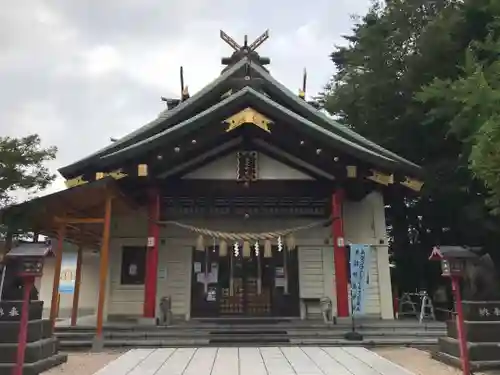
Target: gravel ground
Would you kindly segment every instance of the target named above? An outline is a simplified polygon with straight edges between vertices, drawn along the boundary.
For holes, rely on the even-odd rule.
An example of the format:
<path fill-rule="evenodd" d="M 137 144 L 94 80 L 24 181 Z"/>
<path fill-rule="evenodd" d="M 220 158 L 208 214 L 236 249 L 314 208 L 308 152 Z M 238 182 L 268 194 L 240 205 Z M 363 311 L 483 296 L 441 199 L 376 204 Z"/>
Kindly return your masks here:
<path fill-rule="evenodd" d="M 104 353 L 98 353 L 78 352 L 68 353 L 68 362 L 43 373 L 45 375 L 54 375 L 58 374 L 71 375 L 92 375 L 96 372 L 121 355 L 124 352 L 116 351 L 111 351 Z"/>
<path fill-rule="evenodd" d="M 417 375 L 461 375 L 462 373 L 460 369 L 453 368 L 431 358 L 429 353 L 425 351 L 413 348 L 375 348 L 373 351 L 393 362 L 407 369 Z M 479 373 L 474 373 L 477 375 L 483 375 Z"/>

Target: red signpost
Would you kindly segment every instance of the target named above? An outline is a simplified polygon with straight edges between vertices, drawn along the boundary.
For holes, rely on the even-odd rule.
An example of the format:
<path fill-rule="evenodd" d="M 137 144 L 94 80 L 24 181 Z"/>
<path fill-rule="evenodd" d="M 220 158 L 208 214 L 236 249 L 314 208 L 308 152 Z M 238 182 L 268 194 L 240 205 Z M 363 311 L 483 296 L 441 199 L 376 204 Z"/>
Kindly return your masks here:
<path fill-rule="evenodd" d="M 18 338 L 18 343 L 16 361 L 16 366 L 13 368 L 12 375 L 22 375 L 23 371 L 27 341 L 31 294 L 34 284 L 35 278 L 42 276 L 44 258 L 51 249 L 42 244 L 35 243 L 33 244 L 34 249 L 30 248 L 26 250 L 21 247 L 12 250 L 6 255 L 18 259 L 18 276 L 23 280 L 23 297 L 19 327 Z"/>
<path fill-rule="evenodd" d="M 28 325 L 30 309 L 30 296 L 34 283 L 34 276 L 25 276 L 23 282 L 23 299 L 21 313 L 21 317 L 19 325 L 18 341 L 17 356 L 16 365 L 13 370 L 13 375 L 22 375 L 25 356 L 25 353 L 27 342 Z"/>
<path fill-rule="evenodd" d="M 457 331 L 459 342 L 460 353 L 461 363 L 464 375 L 470 375 L 470 364 L 466 338 L 464 326 L 464 318 L 460 288 L 460 284 L 459 277 L 455 275 L 456 276 L 451 276 L 452 289 L 455 301 L 456 307 L 457 316 L 456 321 Z"/>
<path fill-rule="evenodd" d="M 456 320 L 457 331 L 459 343 L 460 357 L 463 375 L 471 375 L 470 368 L 469 354 L 467 345 L 466 334 L 464 326 L 464 318 L 460 288 L 460 280 L 464 275 L 466 263 L 467 260 L 476 256 L 464 248 L 453 246 L 448 246 L 439 248 L 435 246 L 428 260 L 437 260 L 441 262 L 442 276 L 450 278 L 455 302 L 457 315 Z"/>

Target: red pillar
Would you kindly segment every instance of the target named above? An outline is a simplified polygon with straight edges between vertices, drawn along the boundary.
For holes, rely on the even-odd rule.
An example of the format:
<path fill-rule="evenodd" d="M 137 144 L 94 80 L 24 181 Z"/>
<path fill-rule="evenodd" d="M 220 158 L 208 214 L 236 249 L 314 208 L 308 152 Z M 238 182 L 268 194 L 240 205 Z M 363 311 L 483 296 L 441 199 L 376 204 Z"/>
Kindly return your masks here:
<path fill-rule="evenodd" d="M 344 197 L 343 190 L 337 189 L 332 196 L 332 215 L 333 217 L 332 230 L 334 245 L 334 258 L 335 274 L 336 290 L 337 312 L 338 317 L 345 317 L 349 316 L 348 289 L 348 260 L 344 240 L 344 236 L 342 210 L 342 206 Z"/>
<path fill-rule="evenodd" d="M 159 220 L 160 212 L 160 207 L 159 193 L 156 188 L 151 188 L 149 192 L 148 217 L 149 215 L 148 234 L 148 240 L 146 258 L 145 287 L 145 295 L 143 315 L 146 318 L 155 318 L 156 297 L 157 289 L 157 279 L 159 239 L 159 226 L 157 222 Z"/>

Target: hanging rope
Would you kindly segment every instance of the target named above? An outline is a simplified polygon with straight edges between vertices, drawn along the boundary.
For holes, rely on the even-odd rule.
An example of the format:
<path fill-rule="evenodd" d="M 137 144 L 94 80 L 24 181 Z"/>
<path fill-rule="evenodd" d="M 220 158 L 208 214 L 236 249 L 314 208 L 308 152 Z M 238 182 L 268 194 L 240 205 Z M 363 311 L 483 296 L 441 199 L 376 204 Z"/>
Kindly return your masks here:
<path fill-rule="evenodd" d="M 288 235 L 292 233 L 325 225 L 331 222 L 334 218 L 331 217 L 325 220 L 317 221 L 307 224 L 286 229 L 272 231 L 259 233 L 245 232 L 240 233 L 236 232 L 228 232 L 214 231 L 206 228 L 202 228 L 186 224 L 176 221 L 158 221 L 158 225 L 172 225 L 209 237 L 220 239 L 236 241 L 240 240 L 247 241 L 251 241 L 266 240 Z"/>

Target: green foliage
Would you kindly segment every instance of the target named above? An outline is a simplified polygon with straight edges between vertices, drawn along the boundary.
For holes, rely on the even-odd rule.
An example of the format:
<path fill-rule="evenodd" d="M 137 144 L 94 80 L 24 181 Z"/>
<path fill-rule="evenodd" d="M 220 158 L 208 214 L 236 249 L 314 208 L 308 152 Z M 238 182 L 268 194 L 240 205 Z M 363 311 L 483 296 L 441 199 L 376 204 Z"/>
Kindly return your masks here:
<path fill-rule="evenodd" d="M 500 50 L 500 40 L 494 40 L 491 33 L 483 43 L 473 42 L 466 53 L 466 60 L 461 74 L 456 80 L 437 80 L 427 87 L 418 97 L 422 102 L 433 103 L 434 109 L 429 112 L 436 119 L 448 119 L 450 124 L 450 131 L 462 141 L 464 152 L 468 152 L 469 158 L 469 166 L 474 175 L 482 181 L 488 189 L 489 195 L 486 201 L 491 208 L 493 213 L 500 214 L 500 63 L 491 56 L 499 56 Z"/>
<path fill-rule="evenodd" d="M 33 193 L 48 187 L 55 177 L 45 165 L 46 162 L 54 159 L 57 151 L 56 147 L 43 148 L 39 135 L 30 135 L 22 138 L 0 137 L 0 209 L 15 200 L 11 193 L 19 191 L 26 191 Z"/>
<path fill-rule="evenodd" d="M 413 280 L 429 281 L 421 276 L 430 274 L 427 257 L 434 244 L 481 245 L 493 249 L 500 238 L 498 220 L 490 215 L 485 202 L 487 193 L 483 181 L 491 192 L 500 190 L 498 167 L 491 166 L 500 158 L 500 148 L 491 144 L 498 136 L 498 88 L 491 78 L 498 79 L 496 45 L 498 10 L 500 2 L 491 0 L 438 1 L 432 0 L 397 0 L 374 6 L 355 26 L 351 35 L 346 37 L 346 45 L 335 49 L 331 56 L 337 72 L 317 100 L 343 123 L 376 142 L 423 166 L 429 174 L 420 197 L 411 197 L 395 187 L 385 197 L 388 208 L 387 215 L 392 241 L 392 249 L 399 271 L 398 282 L 405 290 L 420 287 Z M 477 62 L 489 61 L 487 69 Z"/>

